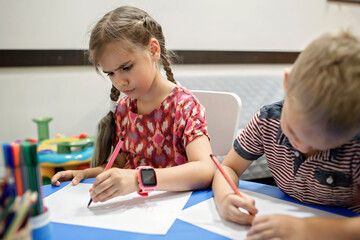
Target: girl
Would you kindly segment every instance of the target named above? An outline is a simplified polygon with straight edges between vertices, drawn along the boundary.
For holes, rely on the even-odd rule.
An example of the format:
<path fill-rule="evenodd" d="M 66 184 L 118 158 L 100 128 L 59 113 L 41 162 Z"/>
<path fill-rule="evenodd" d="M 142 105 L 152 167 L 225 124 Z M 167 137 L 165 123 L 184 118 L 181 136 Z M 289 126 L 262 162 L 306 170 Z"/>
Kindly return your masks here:
<path fill-rule="evenodd" d="M 157 179 L 157 190 L 174 191 L 184 191 L 209 187 L 212 180 L 214 167 L 209 156 L 211 151 L 205 118 L 205 111 L 203 107 L 191 93 L 183 87 L 176 84 L 170 67 L 169 54 L 165 47 L 165 42 L 161 26 L 144 11 L 134 7 L 125 6 L 116 9 L 106 14 L 96 25 L 91 33 L 89 48 L 89 58 L 96 68 L 97 72 L 103 71 L 110 78 L 112 85 L 110 97 L 112 101 L 117 101 L 116 108 L 108 113 L 99 124 L 97 141 L 91 168 L 83 170 L 71 170 L 59 172 L 52 177 L 52 185 L 60 186 L 60 181 L 71 181 L 75 185 L 84 178 L 97 177 L 90 189 L 90 194 L 94 202 L 105 201 L 116 196 L 123 195 L 136 191 L 142 190 L 143 185 L 138 183 L 137 177 L 140 172 L 134 169 L 140 166 L 149 166 L 155 168 L 154 173 Z M 105 172 L 103 171 L 111 150 L 120 138 L 124 138 L 124 144 L 112 168 Z M 158 67 L 159 62 L 163 65 L 167 79 L 162 76 Z M 127 95 L 119 100 L 120 91 Z"/>

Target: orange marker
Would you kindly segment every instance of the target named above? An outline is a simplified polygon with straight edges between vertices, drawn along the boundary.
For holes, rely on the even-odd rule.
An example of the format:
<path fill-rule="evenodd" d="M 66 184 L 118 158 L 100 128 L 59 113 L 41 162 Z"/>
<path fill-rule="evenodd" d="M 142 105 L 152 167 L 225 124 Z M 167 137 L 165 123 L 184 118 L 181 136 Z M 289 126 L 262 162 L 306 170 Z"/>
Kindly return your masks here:
<path fill-rule="evenodd" d="M 13 155 L 14 167 L 14 175 L 16 187 L 16 190 L 17 196 L 22 196 L 24 191 L 22 181 L 22 175 L 20 163 L 20 148 L 19 144 L 15 143 L 12 143 L 11 146 Z"/>

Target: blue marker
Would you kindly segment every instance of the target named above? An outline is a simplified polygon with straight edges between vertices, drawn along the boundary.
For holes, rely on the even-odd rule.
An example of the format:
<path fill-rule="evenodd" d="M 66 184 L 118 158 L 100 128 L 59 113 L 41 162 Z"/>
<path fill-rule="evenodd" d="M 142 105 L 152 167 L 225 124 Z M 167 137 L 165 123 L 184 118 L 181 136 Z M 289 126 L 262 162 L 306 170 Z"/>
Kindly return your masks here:
<path fill-rule="evenodd" d="M 3 152 L 5 163 L 5 167 L 10 167 L 8 160 L 8 150 L 7 150 L 10 145 L 6 143 L 2 143 Z"/>
<path fill-rule="evenodd" d="M 9 181 L 10 191 L 10 195 L 14 197 L 16 196 L 16 190 L 15 181 L 14 177 L 15 173 L 14 165 L 12 148 L 11 145 L 7 144 L 8 143 L 3 143 L 3 150 L 5 162 L 7 169 L 11 169 L 11 173 L 8 180 Z"/>

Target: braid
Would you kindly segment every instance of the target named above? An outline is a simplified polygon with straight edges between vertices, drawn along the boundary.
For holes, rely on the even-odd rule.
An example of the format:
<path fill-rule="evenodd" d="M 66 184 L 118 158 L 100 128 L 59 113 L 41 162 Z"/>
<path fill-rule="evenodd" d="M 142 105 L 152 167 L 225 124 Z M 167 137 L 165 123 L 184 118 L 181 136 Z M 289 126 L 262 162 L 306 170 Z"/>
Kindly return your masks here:
<path fill-rule="evenodd" d="M 163 53 L 161 55 L 162 63 L 163 67 L 166 72 L 167 78 L 168 80 L 176 84 L 176 82 L 173 75 L 172 70 L 170 66 L 171 65 L 171 61 L 169 59 L 167 50 L 165 48 L 161 48 L 161 50 Z"/>
<path fill-rule="evenodd" d="M 118 100 L 120 95 L 120 91 L 116 88 L 114 87 L 116 86 L 112 85 L 110 96 L 110 97 L 112 101 L 116 101 Z"/>
<path fill-rule="evenodd" d="M 165 46 L 165 39 L 163 34 L 161 25 L 157 23 L 154 19 L 149 16 L 145 16 L 142 20 L 143 21 L 143 25 L 149 33 L 157 39 L 160 45 L 161 53 L 161 63 L 166 73 L 167 77 L 168 80 L 176 84 L 173 73 L 172 74 L 171 64 L 170 53 L 172 58 L 176 58 L 175 54 L 172 52 L 167 50 Z"/>
<path fill-rule="evenodd" d="M 106 116 L 102 118 L 98 125 L 98 134 L 96 140 L 95 146 L 94 155 L 91 162 L 91 167 L 99 166 L 105 163 L 110 155 L 113 144 L 116 137 L 116 128 L 114 116 L 113 112 L 109 111 Z M 112 101 L 117 101 L 120 95 L 120 91 L 112 85 L 110 96 Z"/>

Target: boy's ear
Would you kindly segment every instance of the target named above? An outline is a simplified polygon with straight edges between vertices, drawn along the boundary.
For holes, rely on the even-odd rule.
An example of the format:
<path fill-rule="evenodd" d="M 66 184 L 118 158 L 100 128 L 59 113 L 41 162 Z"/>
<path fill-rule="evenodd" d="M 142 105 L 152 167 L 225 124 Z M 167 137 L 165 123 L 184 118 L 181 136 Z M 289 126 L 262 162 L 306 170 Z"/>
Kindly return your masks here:
<path fill-rule="evenodd" d="M 289 72 L 289 70 L 287 69 L 285 69 L 284 74 L 283 87 L 286 94 L 287 91 L 287 83 Z"/>
<path fill-rule="evenodd" d="M 149 44 L 150 51 L 151 55 L 151 57 L 155 62 L 159 61 L 161 52 L 161 49 L 159 43 L 155 38 L 151 38 Z"/>

